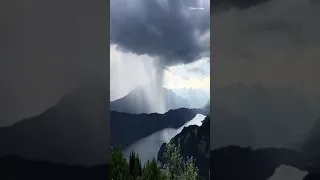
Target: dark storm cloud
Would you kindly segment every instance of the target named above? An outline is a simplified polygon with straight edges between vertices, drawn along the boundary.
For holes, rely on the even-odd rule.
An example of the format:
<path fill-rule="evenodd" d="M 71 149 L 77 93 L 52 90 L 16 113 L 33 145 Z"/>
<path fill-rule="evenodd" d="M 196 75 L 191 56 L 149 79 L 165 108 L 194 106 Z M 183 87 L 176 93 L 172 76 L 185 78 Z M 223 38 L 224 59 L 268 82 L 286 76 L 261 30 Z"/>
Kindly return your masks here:
<path fill-rule="evenodd" d="M 314 91 L 320 91 L 320 87 L 318 81 L 319 73 L 318 69 L 320 61 L 320 24 L 318 21 L 320 6 L 315 1 L 301 0 L 272 0 L 251 8 L 243 9 L 235 9 L 218 13 L 213 15 L 211 21 L 215 28 L 212 28 L 212 45 L 213 71 L 214 87 L 220 86 L 241 81 L 247 83 L 251 83 L 261 81 L 265 84 L 298 87 L 303 89 L 309 92 Z"/>
<path fill-rule="evenodd" d="M 214 26 L 211 30 L 211 42 L 212 66 L 211 87 L 214 100 L 213 106 L 222 108 L 235 116 L 249 118 L 243 121 L 244 128 L 228 120 L 225 129 L 224 143 L 252 143 L 250 138 L 254 137 L 255 142 L 250 146 L 267 147 L 294 142 L 301 142 L 304 133 L 308 132 L 314 122 L 319 116 L 319 104 L 320 86 L 319 82 L 320 50 L 320 24 L 318 18 L 320 14 L 320 4 L 310 0 L 272 0 L 256 6 L 244 9 L 234 8 L 216 13 L 211 16 L 211 22 Z M 240 139 L 229 135 L 243 134 L 244 130 L 250 134 L 251 128 L 253 132 L 250 137 Z M 234 121 L 240 122 L 236 117 Z"/>
<path fill-rule="evenodd" d="M 0 95 L 0 124 L 7 124 L 22 118 L 38 114 L 53 105 L 64 95 L 83 82 L 89 79 L 94 81 L 101 78 L 105 80 L 109 79 L 108 66 L 108 49 L 109 49 L 106 1 L 99 1 L 89 2 L 82 0 L 66 0 L 49 1 L 35 0 L 25 1 L 21 0 L 15 1 L 5 0 L 0 2 L 0 18 L 1 22 L 0 27 Z"/>
<path fill-rule="evenodd" d="M 210 8 L 211 6 L 211 12 L 215 13 L 216 9 L 218 11 L 227 9 L 231 8 L 235 8 L 244 9 L 254 6 L 264 3 L 271 0 L 213 0 L 215 1 L 211 1 Z"/>
<path fill-rule="evenodd" d="M 123 51 L 130 51 L 137 54 L 146 54 L 153 56 L 160 57 L 162 62 L 165 65 L 171 65 L 179 63 L 189 63 L 204 55 L 207 55 L 209 50 L 209 38 L 205 39 L 202 36 L 209 30 L 210 20 L 209 1 L 203 0 L 204 9 L 190 11 L 188 7 L 197 7 L 202 6 L 191 0 L 183 1 L 185 0 L 160 0 L 156 1 L 142 0 L 133 1 L 129 0 L 121 0 L 117 1 L 111 1 L 111 8 L 110 12 L 111 16 L 110 28 L 111 32 L 110 38 L 112 44 L 118 44 Z"/>

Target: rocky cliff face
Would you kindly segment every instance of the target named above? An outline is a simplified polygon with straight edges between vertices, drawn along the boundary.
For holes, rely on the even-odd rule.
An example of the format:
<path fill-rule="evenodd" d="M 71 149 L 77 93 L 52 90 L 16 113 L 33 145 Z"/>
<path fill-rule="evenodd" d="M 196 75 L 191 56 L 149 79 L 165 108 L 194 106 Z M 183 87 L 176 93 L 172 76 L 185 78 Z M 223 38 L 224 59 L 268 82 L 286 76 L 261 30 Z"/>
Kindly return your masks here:
<path fill-rule="evenodd" d="M 202 125 L 200 127 L 195 125 L 190 126 L 186 127 L 170 141 L 174 142 L 173 143 L 180 146 L 180 152 L 182 156 L 186 159 L 188 157 L 194 157 L 196 160 L 196 165 L 199 169 L 199 175 L 204 178 L 209 179 L 209 169 L 210 153 L 209 148 L 210 150 L 210 117 L 206 117 L 203 121 Z M 158 160 L 162 163 L 166 163 L 166 159 L 164 157 L 164 153 L 166 150 L 166 144 L 164 143 L 161 147 L 158 154 Z"/>

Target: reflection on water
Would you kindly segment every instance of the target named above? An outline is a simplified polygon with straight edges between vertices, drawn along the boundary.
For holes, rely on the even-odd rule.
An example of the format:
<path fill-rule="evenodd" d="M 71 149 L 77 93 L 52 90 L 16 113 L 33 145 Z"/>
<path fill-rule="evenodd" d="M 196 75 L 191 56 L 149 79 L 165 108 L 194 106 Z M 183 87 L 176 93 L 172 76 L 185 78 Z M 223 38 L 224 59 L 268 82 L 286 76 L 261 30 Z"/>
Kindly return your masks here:
<path fill-rule="evenodd" d="M 133 151 L 139 154 L 142 163 L 146 163 L 147 159 L 157 158 L 157 154 L 162 144 L 166 142 L 166 143 L 176 135 L 181 132 L 183 128 L 188 126 L 193 125 L 201 126 L 202 122 L 206 116 L 205 116 L 201 114 L 197 114 L 193 119 L 189 121 L 179 128 L 175 129 L 176 128 L 167 128 L 156 132 L 147 137 L 143 138 L 136 142 L 132 144 L 127 148 L 123 151 L 125 158 L 129 158 L 130 153 Z"/>
<path fill-rule="evenodd" d="M 283 165 L 279 167 L 278 167 L 273 175 L 267 180 L 302 180 L 305 175 L 306 177 L 307 173 L 306 171 L 302 171 L 296 168 L 289 166 Z"/>

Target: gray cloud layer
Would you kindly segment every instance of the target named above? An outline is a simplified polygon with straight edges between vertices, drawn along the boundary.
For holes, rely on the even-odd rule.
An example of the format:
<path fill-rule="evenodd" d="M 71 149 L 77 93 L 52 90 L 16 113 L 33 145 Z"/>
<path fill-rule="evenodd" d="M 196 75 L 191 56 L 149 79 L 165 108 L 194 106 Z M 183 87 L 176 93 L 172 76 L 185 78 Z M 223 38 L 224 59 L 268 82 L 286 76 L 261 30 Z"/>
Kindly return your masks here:
<path fill-rule="evenodd" d="M 211 1 L 210 5 L 212 14 L 213 13 L 219 12 L 222 10 L 228 9 L 231 8 L 245 9 L 250 7 L 258 5 L 266 2 L 271 0 L 213 0 L 215 1 Z"/>
<path fill-rule="evenodd" d="M 202 75 L 206 75 L 206 73 L 205 73 L 203 68 L 197 67 L 193 67 L 195 68 L 191 68 L 187 70 L 187 72 L 194 73 L 198 73 Z"/>
<path fill-rule="evenodd" d="M 201 38 L 210 27 L 210 19 L 209 1 L 204 1 L 204 10 L 198 10 L 190 11 L 188 7 L 199 7 L 194 0 L 174 0 L 176 1 L 164 0 L 153 1 L 145 0 L 134 1 L 126 0 L 118 0 L 116 1 L 111 1 L 111 8 L 110 12 L 111 16 L 110 23 L 111 33 L 110 37 L 111 43 L 119 45 L 122 50 L 126 51 L 130 51 L 137 54 L 147 54 L 151 56 L 155 56 L 161 58 L 163 65 L 171 65 L 179 63 L 188 63 L 198 59 L 200 56 L 209 55 L 209 37 L 205 40 Z"/>
<path fill-rule="evenodd" d="M 109 79 L 108 66 L 108 50 L 109 46 L 108 39 L 109 34 L 108 31 L 106 1 L 94 1 L 90 2 L 82 0 L 62 0 L 52 1 L 32 0 L 28 1 L 20 0 L 16 1 L 4 0 L 0 4 L 0 88 L 0 124 L 6 124 L 29 116 L 38 114 L 52 105 L 66 93 L 70 91 L 80 83 L 89 79 L 102 78 Z"/>
<path fill-rule="evenodd" d="M 214 28 L 211 28 L 212 56 L 213 61 L 212 67 L 214 86 L 216 87 L 240 81 L 248 83 L 256 82 L 260 80 L 266 84 L 297 87 L 310 92 L 320 91 L 320 87 L 318 81 L 320 60 L 320 24 L 318 20 L 320 16 L 320 4 L 315 1 L 309 0 L 273 0 L 262 4 L 245 9 L 231 9 L 215 14 L 211 18 L 211 22 Z"/>

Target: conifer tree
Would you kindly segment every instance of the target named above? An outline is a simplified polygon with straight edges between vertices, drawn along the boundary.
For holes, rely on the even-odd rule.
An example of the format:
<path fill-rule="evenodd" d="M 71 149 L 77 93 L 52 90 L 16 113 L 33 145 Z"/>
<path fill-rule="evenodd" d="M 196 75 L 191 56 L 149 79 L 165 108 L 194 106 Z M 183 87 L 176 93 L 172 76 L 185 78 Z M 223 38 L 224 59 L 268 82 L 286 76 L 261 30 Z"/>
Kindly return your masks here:
<path fill-rule="evenodd" d="M 148 160 L 146 164 L 142 175 L 140 179 L 139 177 L 139 180 L 163 180 L 161 171 L 158 165 L 156 160 L 154 158 L 150 161 Z"/>
<path fill-rule="evenodd" d="M 133 180 L 136 180 L 137 178 L 137 177 L 141 176 L 142 172 L 140 171 L 142 171 L 140 159 L 138 155 L 139 154 L 137 154 L 133 152 L 132 151 L 129 157 L 129 168 L 130 174 Z"/>
<path fill-rule="evenodd" d="M 127 163 L 126 159 L 123 155 L 121 150 L 121 146 L 118 148 L 112 148 L 112 151 L 110 159 L 110 178 L 113 180 L 129 180 L 130 178 L 129 167 Z"/>

